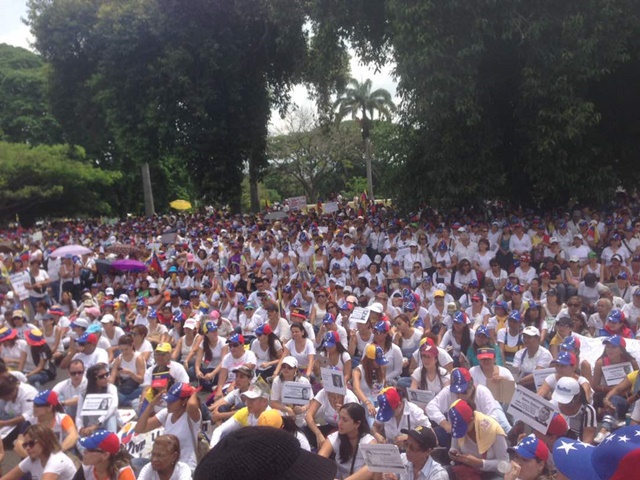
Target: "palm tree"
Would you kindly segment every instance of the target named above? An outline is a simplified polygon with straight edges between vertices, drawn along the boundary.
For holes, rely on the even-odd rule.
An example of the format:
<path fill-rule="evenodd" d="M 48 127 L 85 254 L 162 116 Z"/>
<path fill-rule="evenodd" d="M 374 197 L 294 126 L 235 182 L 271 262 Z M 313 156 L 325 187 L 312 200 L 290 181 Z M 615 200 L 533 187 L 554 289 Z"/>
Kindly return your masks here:
<path fill-rule="evenodd" d="M 362 83 L 355 79 L 351 78 L 343 94 L 336 101 L 333 108 L 337 110 L 336 119 L 337 123 L 349 115 L 360 122 L 365 154 L 368 191 L 369 198 L 373 200 L 373 188 L 371 162 L 371 146 L 370 135 L 374 115 L 377 111 L 379 117 L 390 121 L 392 112 L 396 111 L 396 107 L 389 92 L 382 88 L 371 92 L 372 82 L 369 78 Z"/>

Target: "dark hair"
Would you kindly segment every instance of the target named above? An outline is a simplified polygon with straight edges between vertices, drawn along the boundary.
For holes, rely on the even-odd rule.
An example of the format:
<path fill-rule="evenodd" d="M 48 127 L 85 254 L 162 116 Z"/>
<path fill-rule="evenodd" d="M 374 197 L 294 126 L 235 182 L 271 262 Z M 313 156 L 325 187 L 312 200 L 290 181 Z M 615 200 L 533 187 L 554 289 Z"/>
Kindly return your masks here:
<path fill-rule="evenodd" d="M 134 327 L 132 329 L 133 332 L 139 333 L 144 337 L 146 337 L 148 334 L 148 328 L 144 325 L 138 324 L 140 325 L 134 325 Z"/>
<path fill-rule="evenodd" d="M 61 446 L 53 430 L 45 426 L 37 424 L 32 425 L 28 426 L 24 432 L 24 435 L 28 435 L 32 440 L 36 440 L 41 447 L 44 455 L 48 457 L 53 453 L 61 452 Z"/>
<path fill-rule="evenodd" d="M 362 368 L 364 372 L 364 379 L 369 387 L 373 389 L 374 378 L 373 380 L 374 373 L 376 373 L 377 381 L 384 383 L 384 372 L 380 365 L 373 359 L 371 359 L 365 355 L 361 361 Z"/>
<path fill-rule="evenodd" d="M 129 346 L 133 347 L 133 337 L 129 334 L 125 334 L 118 339 L 118 345 L 121 346 Z"/>
<path fill-rule="evenodd" d="M 308 334 L 307 334 L 306 330 L 301 322 L 292 322 L 290 328 L 295 328 L 293 327 L 300 329 L 302 332 L 303 338 L 308 338 Z"/>
<path fill-rule="evenodd" d="M 272 332 L 268 336 L 268 348 L 269 356 L 270 360 L 276 360 L 278 357 L 278 352 L 276 348 L 276 344 L 279 340 L 276 334 Z"/>
<path fill-rule="evenodd" d="M 211 361 L 213 356 L 213 352 L 211 348 L 210 339 L 209 341 L 208 335 L 202 335 L 203 339 L 202 346 L 203 350 L 204 358 L 207 362 Z"/>
<path fill-rule="evenodd" d="M 423 361 L 423 364 L 420 373 L 420 390 L 428 390 L 427 377 L 427 370 Z M 438 356 L 436 356 L 436 375 L 440 383 L 440 387 L 442 388 L 447 380 L 442 374 L 440 370 L 442 365 L 440 365 Z"/>
<path fill-rule="evenodd" d="M 47 363 L 50 363 L 53 356 L 49 345 L 45 343 L 45 344 L 37 346 L 30 346 L 30 350 L 33 362 L 36 368 L 43 357 L 46 359 L 44 371 L 48 373 L 51 368 L 51 365 L 47 365 Z"/>
<path fill-rule="evenodd" d="M 282 423 L 283 421 L 282 429 L 290 433 L 295 436 L 300 430 L 296 424 L 296 420 L 295 417 L 294 417 L 286 415 L 282 417 Z"/>
<path fill-rule="evenodd" d="M 87 394 L 100 393 L 107 393 L 107 387 L 98 387 L 97 382 L 97 376 L 99 371 L 104 370 L 109 370 L 109 366 L 105 363 L 98 363 L 88 368 L 86 372 L 87 382 L 87 386 L 85 391 L 85 395 Z"/>
<path fill-rule="evenodd" d="M 354 422 L 359 422 L 358 431 L 358 438 L 355 445 L 358 445 L 361 438 L 370 433 L 370 430 L 364 407 L 357 403 L 347 403 L 341 407 L 340 412 L 346 410 L 349 415 Z M 336 458 L 338 458 L 341 463 L 345 463 L 350 460 L 357 452 L 354 452 L 350 441 L 346 434 L 339 434 L 338 436 L 340 441 L 339 452 L 336 452 Z"/>
<path fill-rule="evenodd" d="M 0 378 L 0 398 L 5 397 L 9 395 L 14 393 L 19 387 L 20 381 L 14 376 L 10 374 Z"/>

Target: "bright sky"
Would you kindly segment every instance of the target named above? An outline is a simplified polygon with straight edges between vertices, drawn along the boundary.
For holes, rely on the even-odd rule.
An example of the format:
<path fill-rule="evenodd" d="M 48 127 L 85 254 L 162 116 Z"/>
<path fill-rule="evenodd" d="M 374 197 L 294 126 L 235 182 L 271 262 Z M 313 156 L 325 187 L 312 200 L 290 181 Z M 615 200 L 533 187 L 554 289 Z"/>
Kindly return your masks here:
<path fill-rule="evenodd" d="M 0 9 L 3 13 L 0 17 L 0 43 L 5 43 L 30 49 L 29 43 L 32 39 L 29 29 L 21 20 L 27 14 L 26 0 L 0 0 Z M 368 78 L 372 80 L 374 89 L 383 88 L 389 91 L 395 98 L 396 84 L 391 75 L 393 65 L 387 65 L 381 72 L 375 73 L 375 68 L 360 65 L 358 59 L 352 56 L 351 61 L 352 76 L 359 81 L 363 81 Z M 308 98 L 307 91 L 304 86 L 298 86 L 293 89 L 292 100 L 298 107 L 312 108 L 313 104 Z M 276 111 L 272 116 L 272 127 L 279 127 L 280 119 Z"/>

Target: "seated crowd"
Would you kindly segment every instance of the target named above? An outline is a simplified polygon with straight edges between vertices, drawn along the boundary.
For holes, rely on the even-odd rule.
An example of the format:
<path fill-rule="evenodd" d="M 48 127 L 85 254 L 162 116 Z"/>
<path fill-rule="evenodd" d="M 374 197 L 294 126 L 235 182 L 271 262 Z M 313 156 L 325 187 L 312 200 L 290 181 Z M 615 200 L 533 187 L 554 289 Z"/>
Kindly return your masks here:
<path fill-rule="evenodd" d="M 448 221 L 425 215 L 406 223 L 379 212 L 360 217 L 346 209 L 338 217 L 290 212 L 281 220 L 213 214 L 179 218 L 174 231 L 160 220 L 69 228 L 51 225 L 42 240 L 30 241 L 28 232 L 19 237 L 29 248 L 23 254 L 2 254 L 0 350 L 0 427 L 3 462 L 9 449 L 23 460 L 0 479 L 179 479 L 232 478 L 365 479 L 581 479 L 639 478 L 632 465 L 640 463 L 640 341 L 635 340 L 640 316 L 640 223 L 623 207 L 607 216 L 584 208 L 569 215 L 509 217 L 499 210 L 490 221 L 463 217 Z M 543 398 L 550 411 L 544 431 L 512 413 L 510 395 L 523 390 Z M 405 473 L 383 472 L 366 459 L 373 444 L 393 444 L 400 450 Z M 143 454 L 131 447 L 141 438 L 149 443 Z M 132 267 L 115 268 L 111 261 L 126 258 Z M 624 372 L 611 381 L 612 366 Z"/>

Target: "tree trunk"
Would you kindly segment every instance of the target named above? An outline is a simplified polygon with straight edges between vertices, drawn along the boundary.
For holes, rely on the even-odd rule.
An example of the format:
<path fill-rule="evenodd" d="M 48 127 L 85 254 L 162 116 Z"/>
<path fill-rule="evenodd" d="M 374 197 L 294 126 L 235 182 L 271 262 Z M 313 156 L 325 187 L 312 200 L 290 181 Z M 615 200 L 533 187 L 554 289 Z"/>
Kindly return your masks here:
<path fill-rule="evenodd" d="M 254 159 L 249 159 L 249 177 L 250 199 L 250 204 L 251 212 L 256 213 L 260 211 L 260 204 L 258 188 L 258 174 Z"/>
<path fill-rule="evenodd" d="M 152 189 L 149 166 L 148 162 L 144 162 L 141 168 L 143 187 L 143 191 L 145 207 L 145 215 L 148 217 L 155 215 L 154 201 L 153 196 Z"/>
<path fill-rule="evenodd" d="M 368 196 L 371 201 L 375 200 L 374 199 L 373 186 L 372 174 L 371 153 L 371 142 L 369 138 L 364 139 L 365 154 L 366 168 L 367 180 Z"/>

